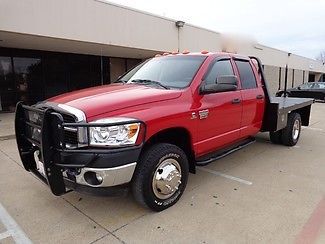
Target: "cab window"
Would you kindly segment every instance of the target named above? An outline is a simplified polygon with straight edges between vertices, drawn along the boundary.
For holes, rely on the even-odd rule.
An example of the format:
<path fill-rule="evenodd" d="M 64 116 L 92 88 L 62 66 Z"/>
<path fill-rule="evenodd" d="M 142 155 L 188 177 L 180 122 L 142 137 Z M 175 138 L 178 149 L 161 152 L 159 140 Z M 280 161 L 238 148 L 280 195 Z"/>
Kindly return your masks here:
<path fill-rule="evenodd" d="M 242 89 L 249 89 L 256 88 L 257 86 L 256 79 L 249 61 L 241 60 L 235 60 L 236 65 L 237 65 L 241 82 Z"/>
<path fill-rule="evenodd" d="M 220 76 L 230 75 L 234 75 L 233 69 L 231 64 L 230 60 L 219 60 L 221 61 L 216 61 L 210 69 L 205 77 L 204 82 L 205 80 L 206 84 L 214 84 L 216 83 L 216 79 Z"/>

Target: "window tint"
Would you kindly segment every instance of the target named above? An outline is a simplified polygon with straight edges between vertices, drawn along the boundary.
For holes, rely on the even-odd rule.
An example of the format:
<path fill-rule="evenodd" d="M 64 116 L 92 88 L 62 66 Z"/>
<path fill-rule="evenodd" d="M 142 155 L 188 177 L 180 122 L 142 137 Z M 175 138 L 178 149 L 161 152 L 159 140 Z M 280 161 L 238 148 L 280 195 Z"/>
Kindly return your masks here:
<path fill-rule="evenodd" d="M 236 60 L 235 62 L 238 68 L 242 86 L 243 89 L 249 89 L 257 87 L 256 80 L 251 66 L 249 62 L 247 61 L 242 61 Z"/>
<path fill-rule="evenodd" d="M 207 76 L 205 78 L 205 82 L 208 84 L 214 84 L 219 76 L 230 75 L 234 75 L 231 63 L 230 64 L 230 60 L 219 60 L 221 61 L 217 61 L 208 72 Z"/>

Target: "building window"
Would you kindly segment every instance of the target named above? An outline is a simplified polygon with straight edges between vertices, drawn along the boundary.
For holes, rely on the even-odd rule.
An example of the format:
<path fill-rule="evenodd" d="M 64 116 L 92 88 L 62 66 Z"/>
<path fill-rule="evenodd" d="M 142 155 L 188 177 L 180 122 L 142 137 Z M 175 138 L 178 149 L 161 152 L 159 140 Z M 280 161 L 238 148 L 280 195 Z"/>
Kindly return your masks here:
<path fill-rule="evenodd" d="M 14 80 L 13 81 L 12 65 L 12 61 L 10 57 L 6 57 L 0 56 L 0 111 L 14 111 L 15 107 L 16 96 Z"/>
<path fill-rule="evenodd" d="M 14 74 L 16 87 L 17 101 L 22 101 L 29 104 L 37 102 L 37 98 L 42 97 L 43 90 L 42 77 L 42 64 L 40 58 L 18 57 L 14 57 L 13 60 Z"/>
<path fill-rule="evenodd" d="M 69 55 L 69 91 L 76 90 L 86 88 L 94 86 L 101 85 L 102 81 L 101 72 L 101 57 L 88 55 Z"/>
<path fill-rule="evenodd" d="M 78 54 L 19 49 L 4 48 L 0 48 L 0 111 L 14 111 L 17 101 L 23 101 L 28 104 L 33 104 L 37 102 L 66 92 L 109 83 L 116 80 L 118 77 L 141 62 L 143 60 L 138 59 L 112 58 L 101 56 Z"/>

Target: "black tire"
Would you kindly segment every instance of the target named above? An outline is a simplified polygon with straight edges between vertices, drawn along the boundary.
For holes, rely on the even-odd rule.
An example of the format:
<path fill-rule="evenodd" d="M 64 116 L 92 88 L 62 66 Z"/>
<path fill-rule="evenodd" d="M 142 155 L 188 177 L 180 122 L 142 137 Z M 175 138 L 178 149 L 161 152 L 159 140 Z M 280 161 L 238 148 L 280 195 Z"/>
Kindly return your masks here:
<path fill-rule="evenodd" d="M 270 141 L 274 144 L 282 144 L 282 130 L 278 130 L 280 131 L 270 132 L 269 133 Z"/>
<path fill-rule="evenodd" d="M 289 146 L 293 146 L 296 145 L 299 139 L 301 130 L 301 117 L 299 113 L 295 113 L 293 112 L 288 115 L 287 125 L 282 131 L 282 141 L 283 145 Z M 297 136 L 294 135 L 294 131 L 293 133 L 295 123 L 299 123 L 298 134 Z"/>
<path fill-rule="evenodd" d="M 132 190 L 135 200 L 142 205 L 148 207 L 153 210 L 158 212 L 170 207 L 176 203 L 184 192 L 187 183 L 189 171 L 189 166 L 187 158 L 182 149 L 174 145 L 166 143 L 159 143 L 152 146 L 141 155 L 139 163 L 137 165 L 132 181 Z M 154 182 L 153 184 L 154 175 L 161 174 L 163 173 L 158 171 L 161 170 L 157 168 L 169 160 L 173 162 L 177 161 L 178 166 L 180 167 L 181 173 L 180 183 L 177 187 L 179 189 L 173 188 L 175 190 L 169 198 L 167 193 L 166 195 L 166 199 L 157 198 L 157 190 L 162 191 L 158 188 L 155 189 L 156 193 L 154 191 Z"/>

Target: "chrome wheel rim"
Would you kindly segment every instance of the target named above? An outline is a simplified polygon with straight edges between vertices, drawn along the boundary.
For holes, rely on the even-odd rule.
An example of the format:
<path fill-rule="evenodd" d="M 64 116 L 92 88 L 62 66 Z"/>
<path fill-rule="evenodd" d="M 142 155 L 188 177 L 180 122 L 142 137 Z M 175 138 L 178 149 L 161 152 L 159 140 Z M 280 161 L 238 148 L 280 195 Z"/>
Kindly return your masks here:
<path fill-rule="evenodd" d="M 299 120 L 295 120 L 293 127 L 292 134 L 293 139 L 296 140 L 298 139 L 300 131 L 300 122 Z"/>
<path fill-rule="evenodd" d="M 156 197 L 160 199 L 166 199 L 170 197 L 176 193 L 181 183 L 181 168 L 177 160 L 170 158 L 169 158 L 162 161 L 157 168 L 153 176 L 152 185 L 153 191 Z"/>

